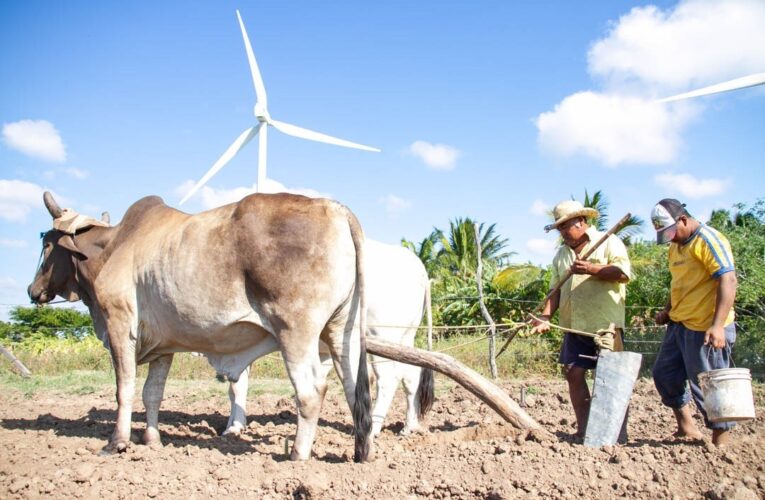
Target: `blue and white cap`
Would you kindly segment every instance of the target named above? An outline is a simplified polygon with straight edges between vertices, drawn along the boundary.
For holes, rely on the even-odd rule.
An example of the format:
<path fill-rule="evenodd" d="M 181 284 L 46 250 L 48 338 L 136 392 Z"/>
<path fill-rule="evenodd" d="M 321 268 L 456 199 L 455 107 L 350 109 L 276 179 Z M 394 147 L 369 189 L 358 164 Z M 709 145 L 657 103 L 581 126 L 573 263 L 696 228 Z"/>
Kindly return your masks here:
<path fill-rule="evenodd" d="M 657 233 L 657 243 L 661 244 L 670 242 L 674 237 L 676 233 L 676 225 L 677 221 L 680 217 L 689 215 L 685 208 L 684 204 L 675 199 L 664 199 L 656 204 L 651 213 L 651 221 Z"/>

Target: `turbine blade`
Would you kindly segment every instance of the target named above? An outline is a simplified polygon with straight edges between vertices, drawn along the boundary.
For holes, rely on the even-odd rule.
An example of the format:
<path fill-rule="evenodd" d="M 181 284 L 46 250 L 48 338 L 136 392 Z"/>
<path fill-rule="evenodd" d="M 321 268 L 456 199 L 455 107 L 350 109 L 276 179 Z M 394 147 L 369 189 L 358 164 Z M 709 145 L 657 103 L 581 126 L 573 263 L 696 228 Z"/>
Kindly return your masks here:
<path fill-rule="evenodd" d="M 765 84 L 765 72 L 756 74 L 709 86 L 696 90 L 661 99 L 656 102 L 662 103 L 675 101 L 690 98 L 708 95 L 735 90 L 742 89 L 759 85 Z"/>
<path fill-rule="evenodd" d="M 259 124 L 244 131 L 231 145 L 200 180 L 194 186 L 189 193 L 188 192 L 178 205 L 180 206 L 192 196 L 224 166 L 257 134 L 261 126 L 260 122 Z"/>
<path fill-rule="evenodd" d="M 236 12 L 239 24 L 241 29 L 252 77 L 256 94 L 256 100 L 267 108 L 267 96 L 263 80 L 255 59 L 254 53 L 241 16 L 237 8 Z"/>
<path fill-rule="evenodd" d="M 380 149 L 371 147 L 341 139 L 300 127 L 275 120 L 271 120 L 270 124 L 282 132 L 286 134 L 301 138 L 345 147 L 358 149 L 375 152 L 380 152 Z"/>

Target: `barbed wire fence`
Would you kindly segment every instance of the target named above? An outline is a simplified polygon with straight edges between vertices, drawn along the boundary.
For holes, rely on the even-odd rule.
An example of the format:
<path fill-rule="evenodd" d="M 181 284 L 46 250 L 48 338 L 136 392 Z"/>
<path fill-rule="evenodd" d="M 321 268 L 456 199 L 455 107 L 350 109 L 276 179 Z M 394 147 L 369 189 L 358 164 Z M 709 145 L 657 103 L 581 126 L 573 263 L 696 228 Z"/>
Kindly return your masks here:
<path fill-rule="evenodd" d="M 488 374 L 486 357 L 476 356 L 475 353 L 488 353 L 489 341 L 492 335 L 492 325 L 488 324 L 469 325 L 433 325 L 433 351 L 449 353 L 475 369 Z M 548 374 L 556 372 L 561 338 L 561 334 L 527 335 L 521 333 L 516 340 L 518 347 L 510 349 L 501 356 L 508 358 L 504 365 L 535 366 L 543 367 L 543 372 Z M 641 375 L 648 376 L 660 348 L 665 330 L 665 326 L 655 325 L 642 325 L 624 327 L 624 349 L 643 355 Z M 765 353 L 751 352 L 737 350 L 734 344 L 733 354 L 735 362 L 750 369 L 753 375 L 761 379 L 765 379 Z M 94 333 L 92 327 L 54 327 L 38 326 L 33 330 L 50 336 L 79 338 Z M 496 339 L 503 339 L 513 330 L 522 326 L 520 322 L 494 323 Z M 500 297 L 484 297 L 484 301 L 497 300 L 525 305 L 536 305 L 537 301 Z M 479 296 L 462 295 L 434 298 L 433 302 L 445 302 L 456 300 L 479 300 Z M 632 305 L 625 308 L 639 310 L 658 310 L 662 307 L 642 306 Z M 0 308 L 30 307 L 25 304 L 0 304 Z M 370 327 L 399 328 L 411 328 L 411 326 L 389 325 L 370 325 Z M 418 338 L 424 338 L 428 327 L 424 326 L 418 327 Z M 486 343 L 486 349 L 476 348 L 475 344 Z M 749 333 L 739 328 L 739 336 Z"/>

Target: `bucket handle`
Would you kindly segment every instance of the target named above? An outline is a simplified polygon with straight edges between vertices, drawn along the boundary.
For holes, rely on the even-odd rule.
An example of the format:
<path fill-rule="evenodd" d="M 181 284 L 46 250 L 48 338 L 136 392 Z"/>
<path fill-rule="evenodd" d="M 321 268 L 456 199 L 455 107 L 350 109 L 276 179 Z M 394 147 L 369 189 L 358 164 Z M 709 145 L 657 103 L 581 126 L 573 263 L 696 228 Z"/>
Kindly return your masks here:
<path fill-rule="evenodd" d="M 724 348 L 727 352 L 730 363 L 735 369 L 736 366 L 732 356 L 730 344 L 726 339 Z M 713 351 L 718 350 L 708 344 L 704 346 L 707 350 L 707 361 L 709 364 L 710 357 Z"/>

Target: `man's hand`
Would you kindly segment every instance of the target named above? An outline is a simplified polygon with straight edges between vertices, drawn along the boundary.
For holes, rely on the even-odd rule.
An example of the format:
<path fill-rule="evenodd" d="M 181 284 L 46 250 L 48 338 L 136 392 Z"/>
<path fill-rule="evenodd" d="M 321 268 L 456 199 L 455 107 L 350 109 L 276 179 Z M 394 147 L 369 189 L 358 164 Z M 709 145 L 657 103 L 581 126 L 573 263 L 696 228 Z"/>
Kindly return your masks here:
<path fill-rule="evenodd" d="M 722 349 L 725 345 L 725 338 L 724 327 L 714 325 L 705 332 L 704 345 L 709 345 L 716 349 Z"/>
<path fill-rule="evenodd" d="M 655 321 L 657 325 L 663 325 L 668 323 L 670 318 L 669 317 L 669 311 L 665 310 L 664 310 L 657 312 L 655 316 Z"/>
<path fill-rule="evenodd" d="M 595 345 L 601 350 L 613 351 L 615 343 L 614 338 L 614 332 L 607 330 L 597 330 L 597 336 L 593 338 Z"/>
<path fill-rule="evenodd" d="M 545 315 L 541 315 L 538 319 L 533 317 L 530 322 L 532 328 L 530 332 L 532 334 L 540 334 L 545 333 L 550 331 L 550 327 L 549 322 L 550 317 Z"/>
<path fill-rule="evenodd" d="M 575 274 L 593 274 L 592 263 L 585 260 L 575 260 L 571 267 L 571 271 Z"/>

